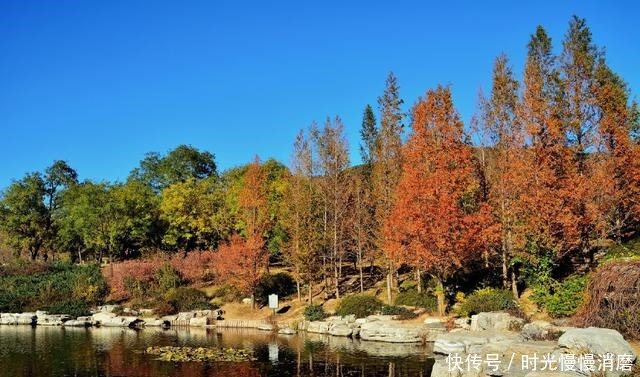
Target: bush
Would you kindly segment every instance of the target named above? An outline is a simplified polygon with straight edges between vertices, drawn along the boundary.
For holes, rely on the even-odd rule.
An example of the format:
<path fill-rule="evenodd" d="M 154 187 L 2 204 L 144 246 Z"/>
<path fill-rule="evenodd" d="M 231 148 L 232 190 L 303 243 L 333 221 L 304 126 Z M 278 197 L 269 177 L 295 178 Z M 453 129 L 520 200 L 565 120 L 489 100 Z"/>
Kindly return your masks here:
<path fill-rule="evenodd" d="M 341 301 L 336 311 L 336 314 L 341 316 L 354 315 L 358 318 L 363 318 L 370 315 L 378 313 L 382 308 L 383 304 L 380 300 L 373 296 L 364 294 L 358 294 L 360 295 L 345 296 Z"/>
<path fill-rule="evenodd" d="M 165 293 L 172 289 L 180 287 L 181 281 L 181 277 L 178 271 L 174 267 L 169 264 L 164 264 L 160 269 L 156 271 L 155 275 L 155 279 L 157 286 L 158 291 L 161 295 Z"/>
<path fill-rule="evenodd" d="M 585 289 L 588 281 L 586 276 L 570 277 L 561 282 L 554 281 L 548 286 L 538 285 L 533 288 L 532 300 L 540 307 L 546 309 L 550 316 L 555 318 L 571 316 L 575 314 L 584 301 Z"/>
<path fill-rule="evenodd" d="M 395 305 L 399 305 L 417 307 L 423 308 L 431 312 L 437 311 L 437 301 L 434 296 L 423 293 L 419 293 L 416 291 L 409 291 L 398 294 L 394 302 Z"/>
<path fill-rule="evenodd" d="M 16 267 L 5 266 L 0 277 L 0 312 L 19 312 L 41 310 L 54 310 L 65 314 L 86 313 L 88 306 L 102 304 L 108 289 L 98 265 L 73 265 L 68 263 L 38 264 L 31 268 L 27 268 L 23 271 Z M 64 309 L 72 312 L 63 313 Z M 79 307 L 81 302 L 85 308 Z"/>
<path fill-rule="evenodd" d="M 603 264 L 592 274 L 586 291 L 588 298 L 576 319 L 578 325 L 585 326 L 605 327 L 615 329 L 621 333 L 627 339 L 640 340 L 640 300 L 638 300 L 638 292 L 640 292 L 640 260 L 631 260 L 624 261 L 614 261 Z M 640 377 L 640 366 L 636 370 Z"/>
<path fill-rule="evenodd" d="M 204 309 L 211 309 L 212 307 L 205 293 L 197 289 L 185 287 L 178 287 L 180 288 L 175 288 L 168 291 L 165 297 L 166 302 L 172 305 L 177 312 Z"/>
<path fill-rule="evenodd" d="M 517 309 L 517 305 L 514 299 L 512 292 L 508 290 L 492 288 L 488 287 L 477 290 L 463 299 L 457 310 L 458 314 L 466 316 L 482 312 L 501 311 L 509 311 Z"/>
<path fill-rule="evenodd" d="M 283 273 L 277 273 L 272 275 L 268 274 L 263 275 L 256 286 L 255 293 L 255 301 L 260 306 L 264 306 L 268 304 L 268 296 L 271 294 L 277 294 L 280 299 L 291 295 L 296 292 L 296 285 L 294 279 L 289 274 Z"/>
<path fill-rule="evenodd" d="M 91 315 L 90 309 L 86 302 L 79 300 L 72 300 L 74 301 L 69 301 L 58 303 L 53 304 L 45 308 L 43 308 L 51 314 L 66 314 L 75 317 L 86 316 Z"/>
<path fill-rule="evenodd" d="M 316 321 L 324 319 L 326 316 L 326 314 L 322 305 L 310 305 L 305 307 L 304 312 L 303 314 L 305 319 L 309 321 Z"/>
<path fill-rule="evenodd" d="M 396 318 L 403 320 L 416 318 L 418 315 L 413 312 L 405 307 L 401 306 L 394 306 L 384 305 L 382 308 L 381 313 L 385 315 L 393 315 L 398 317 Z"/>
<path fill-rule="evenodd" d="M 229 284 L 225 284 L 218 287 L 211 292 L 211 296 L 219 299 L 220 303 L 237 302 L 241 301 L 244 297 L 244 295 L 237 286 Z"/>

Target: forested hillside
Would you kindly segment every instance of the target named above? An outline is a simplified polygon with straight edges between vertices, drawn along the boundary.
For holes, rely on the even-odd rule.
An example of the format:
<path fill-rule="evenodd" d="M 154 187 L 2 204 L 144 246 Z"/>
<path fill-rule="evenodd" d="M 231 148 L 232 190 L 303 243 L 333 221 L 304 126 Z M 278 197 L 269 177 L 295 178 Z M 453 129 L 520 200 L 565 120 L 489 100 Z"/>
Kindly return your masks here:
<path fill-rule="evenodd" d="M 452 100 L 452 88 L 443 85 L 426 90 L 423 98 L 402 100 L 400 80 L 391 72 L 376 103 L 364 106 L 359 145 L 348 145 L 344 125 L 337 115 L 299 131 L 288 162 L 256 158 L 245 165 L 221 171 L 212 153 L 183 144 L 165 153 L 148 153 L 124 182 L 78 180 L 80 173 L 63 161 L 55 161 L 45 171 L 29 173 L 11 183 L 2 194 L 0 205 L 0 235 L 3 262 L 8 265 L 18 258 L 36 263 L 66 260 L 72 263 L 113 262 L 106 269 L 113 299 L 132 299 L 131 290 L 173 279 L 191 284 L 204 283 L 231 284 L 246 296 L 253 296 L 268 269 L 285 267 L 297 284 L 298 298 L 311 301 L 314 290 L 323 292 L 321 298 L 340 298 L 354 287 L 344 287 L 347 274 L 357 278 L 357 290 L 363 291 L 372 271 L 386 279 L 386 298 L 390 304 L 401 289 L 398 276 L 411 274 L 418 294 L 427 289 L 437 297 L 438 311 L 443 313 L 459 291 L 468 293 L 481 286 L 509 290 L 517 298 L 525 287 L 535 287 L 539 303 L 557 292 L 563 279 L 580 277 L 595 266 L 600 253 L 638 236 L 640 228 L 640 111 L 630 89 L 607 63 L 604 47 L 595 45 L 585 19 L 572 18 L 562 41 L 554 44 L 542 26 L 532 32 L 522 77 L 517 77 L 507 55 L 495 58 L 491 88 L 480 94 L 477 113 L 471 124 L 464 124 Z M 349 148 L 360 148 L 361 164 L 350 160 Z M 403 112 L 404 100 L 412 103 L 410 113 Z M 158 272 L 169 264 L 178 273 Z"/>

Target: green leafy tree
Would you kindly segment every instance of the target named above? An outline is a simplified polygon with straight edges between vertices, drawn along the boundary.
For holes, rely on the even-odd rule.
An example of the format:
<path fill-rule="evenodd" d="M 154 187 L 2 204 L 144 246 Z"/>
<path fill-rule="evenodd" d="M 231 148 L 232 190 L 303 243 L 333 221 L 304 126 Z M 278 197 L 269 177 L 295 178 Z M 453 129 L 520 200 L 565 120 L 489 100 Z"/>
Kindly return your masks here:
<path fill-rule="evenodd" d="M 44 198 L 46 192 L 45 183 L 40 173 L 30 173 L 20 180 L 13 182 L 4 193 L 0 205 L 0 211 L 1 217 L 0 226 L 6 237 L 7 244 L 17 252 L 26 251 L 31 259 L 35 260 L 47 239 L 48 231 L 48 213 Z"/>
<path fill-rule="evenodd" d="M 162 240 L 163 244 L 170 249 L 189 251 L 187 250 L 215 248 L 221 240 L 227 237 L 229 229 L 229 223 L 224 208 L 224 194 L 219 185 L 214 179 L 198 180 L 191 178 L 183 182 L 176 183 L 162 190 L 160 205 L 160 217 L 166 224 L 167 228 Z"/>
<path fill-rule="evenodd" d="M 144 159 L 140 162 L 140 166 L 132 171 L 130 175 L 130 179 L 140 180 L 153 188 L 156 192 L 160 192 L 164 189 L 173 184 L 187 181 L 190 178 L 199 180 L 217 176 L 217 168 L 214 155 L 209 152 L 203 151 L 188 145 L 180 145 L 164 156 L 156 152 L 151 152 L 146 155 Z"/>

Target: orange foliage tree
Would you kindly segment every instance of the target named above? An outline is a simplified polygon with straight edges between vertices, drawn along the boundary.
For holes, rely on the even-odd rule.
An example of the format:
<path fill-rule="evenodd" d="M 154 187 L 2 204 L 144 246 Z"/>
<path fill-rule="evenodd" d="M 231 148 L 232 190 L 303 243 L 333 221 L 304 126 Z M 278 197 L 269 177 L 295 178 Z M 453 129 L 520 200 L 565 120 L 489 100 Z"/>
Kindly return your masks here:
<path fill-rule="evenodd" d="M 221 278 L 236 283 L 241 290 L 251 295 L 253 308 L 255 304 L 255 289 L 262 273 L 268 265 L 268 255 L 265 245 L 264 236 L 269 223 L 268 208 L 266 193 L 266 174 L 258 157 L 250 164 L 244 176 L 243 186 L 239 194 L 240 214 L 244 228 L 243 236 L 233 235 L 227 244 L 221 245 L 218 250 L 218 271 Z"/>
<path fill-rule="evenodd" d="M 472 149 L 463 130 L 463 125 L 453 105 L 450 90 L 441 86 L 436 89 L 428 91 L 425 99 L 418 102 L 413 109 L 412 133 L 403 149 L 404 162 L 395 202 L 384 229 L 388 242 L 385 248 L 391 258 L 424 270 L 437 281 L 438 311 L 445 314 L 444 282 L 460 268 L 480 251 L 485 230 L 489 228 L 489 216 L 486 206 L 478 202 L 479 181 L 475 171 Z"/>

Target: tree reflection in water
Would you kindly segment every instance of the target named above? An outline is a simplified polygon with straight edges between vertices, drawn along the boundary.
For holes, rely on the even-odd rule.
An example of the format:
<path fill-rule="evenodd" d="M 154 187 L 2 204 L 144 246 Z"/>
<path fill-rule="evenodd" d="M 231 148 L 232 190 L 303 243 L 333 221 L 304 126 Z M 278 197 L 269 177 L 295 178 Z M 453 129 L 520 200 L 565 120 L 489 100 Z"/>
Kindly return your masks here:
<path fill-rule="evenodd" d="M 282 336 L 259 331 L 231 329 L 225 330 L 205 329 L 165 330 L 147 329 L 140 331 L 116 328 L 86 329 L 52 327 L 0 326 L 0 376 L 103 376 L 107 377 L 124 376 L 142 377 L 175 376 L 209 377 L 290 376 L 429 376 L 433 362 L 429 346 L 365 342 L 343 338 L 306 334 L 295 336 Z M 230 363 L 170 363 L 156 360 L 140 351 L 151 345 L 157 346 L 166 345 L 198 347 L 225 347 L 244 348 L 252 350 L 257 360 L 252 362 Z"/>

